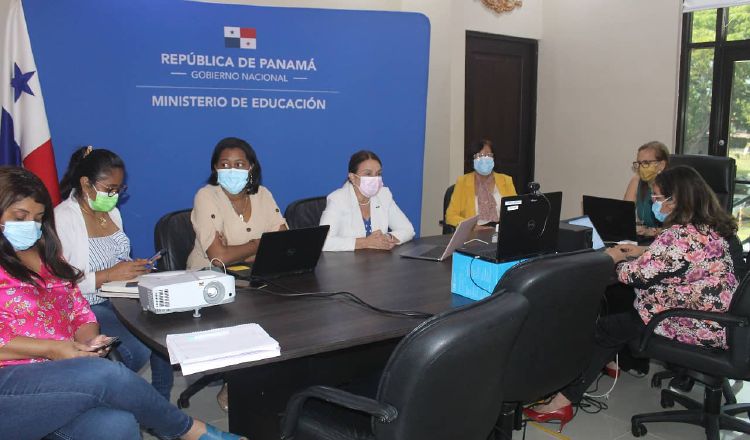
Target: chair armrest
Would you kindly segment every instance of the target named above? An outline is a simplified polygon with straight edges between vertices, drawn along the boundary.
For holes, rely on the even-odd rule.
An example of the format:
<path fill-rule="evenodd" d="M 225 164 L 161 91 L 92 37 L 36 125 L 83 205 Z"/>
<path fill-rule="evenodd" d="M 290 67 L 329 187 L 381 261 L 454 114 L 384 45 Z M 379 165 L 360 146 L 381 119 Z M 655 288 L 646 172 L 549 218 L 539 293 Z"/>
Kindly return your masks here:
<path fill-rule="evenodd" d="M 750 326 L 750 320 L 745 317 L 741 317 L 722 312 L 717 312 L 703 311 L 688 309 L 670 309 L 654 316 L 646 327 L 638 349 L 641 353 L 644 351 L 656 328 L 663 320 L 670 318 L 680 318 L 682 317 L 713 321 L 728 327 L 743 327 Z"/>
<path fill-rule="evenodd" d="M 378 418 L 381 422 L 388 423 L 396 419 L 398 412 L 396 408 L 392 406 L 373 399 L 351 393 L 335 388 L 324 386 L 312 386 L 292 396 L 287 405 L 284 418 L 282 422 L 282 428 L 281 439 L 288 439 L 293 438 L 299 416 L 305 401 L 312 398 L 321 400 L 354 410 L 362 411 Z"/>

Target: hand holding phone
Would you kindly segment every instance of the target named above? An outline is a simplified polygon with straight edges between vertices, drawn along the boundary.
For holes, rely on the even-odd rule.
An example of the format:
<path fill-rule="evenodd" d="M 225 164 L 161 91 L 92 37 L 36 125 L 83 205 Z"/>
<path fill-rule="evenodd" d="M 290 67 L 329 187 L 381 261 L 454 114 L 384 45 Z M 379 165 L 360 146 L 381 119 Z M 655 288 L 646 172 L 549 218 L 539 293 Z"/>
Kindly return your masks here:
<path fill-rule="evenodd" d="M 146 264 L 145 267 L 150 270 L 155 268 L 155 263 L 166 251 L 162 249 L 158 251 L 153 256 L 148 259 Z"/>
<path fill-rule="evenodd" d="M 119 342 L 119 337 L 115 336 L 114 337 L 110 337 L 100 344 L 91 348 L 93 348 L 97 351 L 106 350 L 110 348 Z"/>

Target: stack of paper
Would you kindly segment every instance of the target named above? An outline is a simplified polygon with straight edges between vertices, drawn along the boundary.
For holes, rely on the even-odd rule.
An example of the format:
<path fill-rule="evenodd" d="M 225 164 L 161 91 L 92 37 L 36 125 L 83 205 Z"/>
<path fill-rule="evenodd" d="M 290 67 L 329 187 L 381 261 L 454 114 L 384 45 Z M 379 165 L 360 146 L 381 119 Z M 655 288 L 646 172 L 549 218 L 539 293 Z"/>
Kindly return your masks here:
<path fill-rule="evenodd" d="M 135 298 L 139 298 L 138 282 L 138 278 L 124 281 L 113 281 L 102 284 L 97 295 L 101 297 L 105 297 L 109 298 L 114 297 Z"/>
<path fill-rule="evenodd" d="M 260 325 L 252 323 L 230 327 L 190 333 L 176 334 L 167 335 L 166 341 L 171 364 L 180 364 L 183 375 L 187 375 L 202 371 L 273 357 L 280 356 L 280 347 L 277 341 L 268 335 Z"/>

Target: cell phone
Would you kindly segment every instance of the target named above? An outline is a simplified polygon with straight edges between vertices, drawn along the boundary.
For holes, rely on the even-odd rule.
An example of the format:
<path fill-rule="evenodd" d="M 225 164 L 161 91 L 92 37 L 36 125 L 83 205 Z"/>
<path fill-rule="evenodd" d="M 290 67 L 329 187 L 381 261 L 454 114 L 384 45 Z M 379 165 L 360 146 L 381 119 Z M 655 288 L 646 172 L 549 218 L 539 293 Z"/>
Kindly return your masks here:
<path fill-rule="evenodd" d="M 153 256 L 148 259 L 146 265 L 145 265 L 147 269 L 153 269 L 155 261 L 161 256 L 165 254 L 167 252 L 163 249 L 162 249 L 158 251 Z"/>
<path fill-rule="evenodd" d="M 119 337 L 115 336 L 111 337 L 105 342 L 101 345 L 94 347 L 96 350 L 100 350 L 105 349 L 111 347 L 119 342 Z"/>

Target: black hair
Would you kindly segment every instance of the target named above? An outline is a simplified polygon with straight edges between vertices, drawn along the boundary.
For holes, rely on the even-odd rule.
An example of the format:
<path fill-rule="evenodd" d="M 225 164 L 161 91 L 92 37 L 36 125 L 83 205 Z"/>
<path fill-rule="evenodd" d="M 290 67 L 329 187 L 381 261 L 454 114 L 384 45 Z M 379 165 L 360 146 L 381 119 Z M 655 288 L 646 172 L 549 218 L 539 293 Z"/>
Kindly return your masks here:
<path fill-rule="evenodd" d="M 239 149 L 243 151 L 251 168 L 249 175 L 248 182 L 244 190 L 248 194 L 256 194 L 261 183 L 262 175 L 261 166 L 254 150 L 249 143 L 242 139 L 234 137 L 228 137 L 219 141 L 215 147 L 211 157 L 211 172 L 207 182 L 212 185 L 218 185 L 218 174 L 215 167 L 218 163 L 221 153 L 227 149 Z"/>
<path fill-rule="evenodd" d="M 711 227 L 720 235 L 726 239 L 730 239 L 737 233 L 737 222 L 719 203 L 714 192 L 696 170 L 688 166 L 677 166 L 666 169 L 656 176 L 653 184 L 659 187 L 663 196 L 667 198 L 671 197 L 675 207 L 667 217 L 664 223 L 666 227 L 676 224 L 684 225 L 691 224 L 696 226 L 703 225 Z"/>
<path fill-rule="evenodd" d="M 467 169 L 473 169 L 473 164 L 474 156 L 478 153 L 483 149 L 485 145 L 489 146 L 494 156 L 495 156 L 495 151 L 493 143 L 489 140 L 485 139 L 481 139 L 476 141 L 469 144 L 466 149 L 465 162 Z"/>
<path fill-rule="evenodd" d="M 111 151 L 106 149 L 92 149 L 91 147 L 85 146 L 77 149 L 71 156 L 68 167 L 60 183 L 61 194 L 63 198 L 68 198 L 74 189 L 77 197 L 81 197 L 82 191 L 80 181 L 81 177 L 87 177 L 92 184 L 104 178 L 109 175 L 112 169 L 117 168 L 121 169 L 125 172 L 125 166 L 123 161 L 118 155 Z"/>
<path fill-rule="evenodd" d="M 375 152 L 367 150 L 361 150 L 351 155 L 348 166 L 348 172 L 354 174 L 357 172 L 359 165 L 363 162 L 367 160 L 374 160 L 378 162 L 382 166 L 382 162 Z"/>
<path fill-rule="evenodd" d="M 62 247 L 55 228 L 53 208 L 50 196 L 42 181 L 35 175 L 24 168 L 0 166 L 0 217 L 13 204 L 26 198 L 30 198 L 44 206 L 44 213 L 42 219 L 42 236 L 34 245 L 38 251 L 42 264 L 47 266 L 52 273 L 59 278 L 75 283 L 79 281 L 82 276 L 81 272 L 66 262 L 62 257 Z M 25 283 L 42 285 L 43 281 L 40 275 L 23 264 L 12 245 L 3 234 L 0 234 L 0 266 L 12 277 Z"/>

